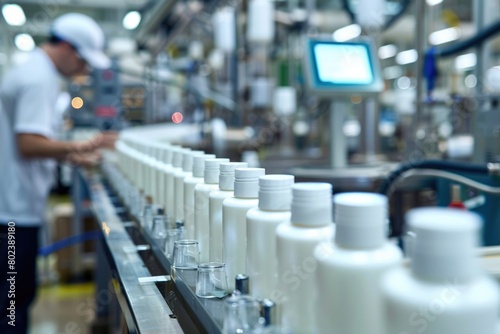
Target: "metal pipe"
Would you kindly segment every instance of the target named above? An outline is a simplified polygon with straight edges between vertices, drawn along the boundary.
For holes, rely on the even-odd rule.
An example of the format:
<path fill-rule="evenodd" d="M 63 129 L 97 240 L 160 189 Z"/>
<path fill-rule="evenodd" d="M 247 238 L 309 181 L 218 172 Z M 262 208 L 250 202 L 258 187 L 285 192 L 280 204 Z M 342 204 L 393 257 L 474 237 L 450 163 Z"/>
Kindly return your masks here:
<path fill-rule="evenodd" d="M 445 171 L 434 169 L 413 169 L 415 170 L 410 170 L 402 174 L 393 184 L 387 193 L 387 196 L 390 197 L 397 187 L 405 181 L 410 178 L 421 177 L 430 177 L 447 179 L 452 181 L 457 182 L 476 189 L 490 194 L 496 195 L 500 195 L 500 187 L 495 187 L 483 184 L 472 179 L 453 173 Z"/>

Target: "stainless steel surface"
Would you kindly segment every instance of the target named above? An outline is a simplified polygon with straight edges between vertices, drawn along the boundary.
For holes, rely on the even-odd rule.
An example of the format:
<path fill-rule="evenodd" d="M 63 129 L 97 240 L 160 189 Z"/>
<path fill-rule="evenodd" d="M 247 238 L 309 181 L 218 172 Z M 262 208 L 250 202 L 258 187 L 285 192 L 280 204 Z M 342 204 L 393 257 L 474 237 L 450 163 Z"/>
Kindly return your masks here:
<path fill-rule="evenodd" d="M 172 312 L 155 284 L 139 285 L 139 278 L 152 276 L 137 252 L 128 252 L 124 250 L 136 247 L 126 231 L 120 219 L 115 213 L 114 208 L 101 183 L 94 179 L 90 179 L 92 207 L 104 235 L 104 241 L 107 246 L 116 267 L 117 275 L 123 295 L 130 308 L 138 333 L 183 333 L 178 321 L 169 317 Z"/>
<path fill-rule="evenodd" d="M 326 168 L 313 168 L 301 167 L 288 169 L 288 172 L 292 174 L 296 177 L 296 182 L 311 181 L 318 182 L 316 181 L 329 182 L 334 185 L 334 191 L 336 192 L 340 190 L 345 191 L 375 191 L 378 186 L 391 172 L 397 168 L 398 164 L 396 163 L 387 163 L 385 164 L 370 166 L 353 166 L 342 168 L 337 168 L 333 169 L 325 167 Z"/>
<path fill-rule="evenodd" d="M 343 126 L 345 118 L 345 113 L 346 103 L 339 101 L 334 101 L 331 106 L 330 115 L 330 161 L 330 166 L 333 168 L 344 168 L 347 164 L 347 150 L 346 139 L 343 130 Z"/>

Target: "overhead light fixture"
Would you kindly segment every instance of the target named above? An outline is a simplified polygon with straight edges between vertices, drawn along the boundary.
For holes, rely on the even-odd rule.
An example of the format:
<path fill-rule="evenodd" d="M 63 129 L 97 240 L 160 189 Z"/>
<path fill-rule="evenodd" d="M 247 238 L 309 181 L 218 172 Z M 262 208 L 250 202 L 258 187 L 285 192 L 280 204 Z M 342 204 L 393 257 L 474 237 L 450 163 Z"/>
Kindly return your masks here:
<path fill-rule="evenodd" d="M 378 54 L 380 59 L 387 59 L 396 56 L 397 52 L 397 48 L 396 46 L 392 44 L 387 44 L 389 45 L 381 46 L 378 50 Z"/>
<path fill-rule="evenodd" d="M 477 61 L 477 57 L 475 53 L 468 53 L 470 54 L 465 54 L 457 57 L 455 60 L 455 68 L 458 70 L 463 70 L 474 67 L 476 65 Z"/>
<path fill-rule="evenodd" d="M 137 11 L 129 11 L 125 16 L 122 23 L 124 28 L 128 30 L 134 30 L 139 24 L 141 20 L 141 14 Z"/>
<path fill-rule="evenodd" d="M 443 0 L 426 0 L 427 4 L 430 6 L 434 6 L 439 4 L 443 2 Z"/>
<path fill-rule="evenodd" d="M 19 5 L 15 4 L 6 4 L 2 6 L 2 14 L 5 20 L 9 25 L 14 26 L 21 26 L 25 24 L 26 20 L 26 18 L 23 9 Z"/>
<path fill-rule="evenodd" d="M 361 27 L 357 24 L 352 24 L 347 26 L 346 26 L 337 30 L 333 33 L 333 38 L 335 41 L 342 42 L 347 41 L 353 39 L 357 37 L 361 34 Z"/>
<path fill-rule="evenodd" d="M 14 41 L 15 45 L 19 50 L 24 51 L 32 51 L 35 47 L 35 43 L 31 35 L 24 33 L 15 36 Z"/>
<path fill-rule="evenodd" d="M 396 62 L 401 65 L 403 65 L 413 63 L 417 61 L 418 59 L 418 53 L 415 49 L 411 49 L 409 50 L 403 51 L 397 54 L 396 57 Z"/>
<path fill-rule="evenodd" d="M 450 27 L 452 28 L 448 28 L 434 32 L 429 35 L 429 43 L 433 45 L 437 45 L 446 43 L 459 39 L 461 36 L 461 31 L 459 28 L 455 27 Z"/>
<path fill-rule="evenodd" d="M 81 109 L 83 107 L 84 103 L 83 99 L 80 97 L 74 97 L 71 101 L 71 106 L 75 109 Z"/>

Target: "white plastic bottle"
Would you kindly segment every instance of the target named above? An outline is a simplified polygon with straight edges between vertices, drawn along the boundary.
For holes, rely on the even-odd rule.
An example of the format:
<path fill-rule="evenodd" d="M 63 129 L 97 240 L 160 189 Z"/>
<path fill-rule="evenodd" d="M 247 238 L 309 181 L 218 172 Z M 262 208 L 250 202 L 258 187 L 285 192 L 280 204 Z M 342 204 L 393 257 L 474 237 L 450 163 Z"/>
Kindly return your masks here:
<path fill-rule="evenodd" d="M 182 171 L 178 171 L 174 176 L 174 187 L 175 191 L 174 204 L 175 207 L 174 222 L 184 223 L 184 179 L 187 177 L 192 175 L 193 161 L 193 157 L 196 156 L 202 155 L 205 153 L 202 151 L 189 151 L 183 153 L 182 164 Z"/>
<path fill-rule="evenodd" d="M 237 274 L 244 274 L 246 271 L 246 245 L 247 239 L 246 216 L 249 209 L 258 206 L 258 178 L 266 173 L 263 168 L 237 168 L 235 172 L 234 197 L 226 198 L 223 202 L 223 258 L 226 265 L 226 269 L 228 281 L 228 287 L 231 292 L 235 287 L 234 281 Z"/>
<path fill-rule="evenodd" d="M 175 188 L 175 177 L 176 173 L 182 171 L 182 164 L 183 154 L 192 150 L 188 148 L 175 148 L 173 151 L 172 164 L 173 168 L 166 172 L 166 212 L 172 222 L 174 218 L 175 212 L 175 195 L 176 197 Z"/>
<path fill-rule="evenodd" d="M 173 163 L 173 151 L 180 148 L 180 146 L 174 145 L 168 145 L 164 150 L 163 159 L 164 157 L 163 163 L 159 166 L 161 173 L 159 178 L 159 182 L 161 186 L 162 190 L 160 193 L 161 194 L 160 201 L 160 205 L 165 208 L 165 214 L 170 220 L 170 214 L 167 210 L 167 198 L 168 194 L 167 179 L 167 175 L 172 172 L 173 168 L 172 161 Z"/>
<path fill-rule="evenodd" d="M 267 298 L 271 298 L 271 294 L 277 285 L 278 277 L 276 269 L 277 265 L 276 242 L 276 228 L 282 223 L 290 221 L 291 211 L 292 192 L 291 188 L 294 182 L 294 177 L 291 175 L 264 175 L 259 178 L 259 206 L 251 209 L 247 212 L 247 255 L 246 272 L 249 277 L 249 288 L 252 295 L 260 300 Z"/>
<path fill-rule="evenodd" d="M 214 159 L 216 155 L 210 154 L 201 155 L 193 157 L 193 171 L 192 176 L 189 176 L 184 179 L 184 231 L 186 239 L 195 239 L 195 224 L 194 207 L 195 197 L 194 190 L 195 186 L 199 183 L 204 182 L 204 177 L 205 159 Z"/>
<path fill-rule="evenodd" d="M 219 177 L 219 165 L 224 162 L 229 162 L 229 159 L 223 158 L 218 158 L 216 159 L 209 159 L 205 160 L 204 182 L 196 185 L 194 190 L 195 196 L 195 240 L 198 240 L 199 244 L 200 258 L 200 262 L 208 262 L 209 258 L 209 209 L 209 195 L 211 191 L 218 189 Z"/>
<path fill-rule="evenodd" d="M 316 279 L 316 294 L 318 333 L 323 334 L 336 333 L 359 334 L 384 334 L 383 321 L 384 317 L 380 283 L 382 275 L 402 262 L 402 254 L 400 249 L 386 238 L 387 204 L 387 199 L 384 195 L 365 193 L 343 193 L 334 196 L 335 215 L 334 220 L 336 228 L 334 242 L 325 242 L 317 246 L 314 254 L 318 264 Z"/>
<path fill-rule="evenodd" d="M 221 163 L 219 167 L 220 168 L 219 181 L 219 190 L 212 191 L 209 195 L 209 230 L 210 228 L 209 237 L 210 241 L 209 252 L 209 258 L 210 262 L 223 262 L 223 234 L 222 211 L 222 204 L 225 198 L 234 197 L 234 172 L 236 168 L 243 168 L 247 167 L 247 163 L 239 162 L 228 162 L 226 163 Z"/>
<path fill-rule="evenodd" d="M 407 215 L 406 219 L 410 229 L 415 235 L 413 246 L 411 268 L 397 268 L 384 275 L 382 283 L 382 291 L 385 303 L 386 321 L 386 334 L 449 334 L 496 334 L 499 319 L 500 303 L 500 294 L 498 284 L 481 270 L 476 251 L 478 244 L 481 221 L 479 216 L 473 213 L 455 209 L 439 208 L 423 208 L 411 210 Z"/>
<path fill-rule="evenodd" d="M 281 322 L 285 328 L 291 329 L 293 333 L 307 334 L 316 332 L 316 306 L 314 302 L 315 296 L 315 274 L 317 267 L 317 262 L 313 255 L 316 246 L 321 242 L 332 240 L 334 233 L 334 225 L 332 221 L 332 186 L 327 183 L 297 183 L 292 186 L 291 222 L 280 224 L 276 230 L 277 240 L 278 268 L 278 285 L 269 298 L 281 306 Z"/>

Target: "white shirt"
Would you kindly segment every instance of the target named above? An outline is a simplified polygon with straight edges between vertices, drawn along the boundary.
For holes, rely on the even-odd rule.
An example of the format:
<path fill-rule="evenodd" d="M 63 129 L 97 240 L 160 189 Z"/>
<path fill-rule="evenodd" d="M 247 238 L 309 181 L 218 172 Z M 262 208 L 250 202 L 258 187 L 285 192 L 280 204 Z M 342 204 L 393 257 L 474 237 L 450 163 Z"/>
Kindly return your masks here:
<path fill-rule="evenodd" d="M 22 133 L 42 135 L 50 139 L 55 139 L 60 120 L 55 108 L 59 92 L 59 75 L 50 58 L 40 49 L 35 49 L 27 61 L 11 69 L 4 77 L 0 87 L 0 222 L 14 221 L 18 226 L 38 226 L 43 222 L 44 212 L 47 197 L 54 179 L 56 163 L 54 159 L 25 159 L 19 155 L 16 142 L 16 135 Z"/>

